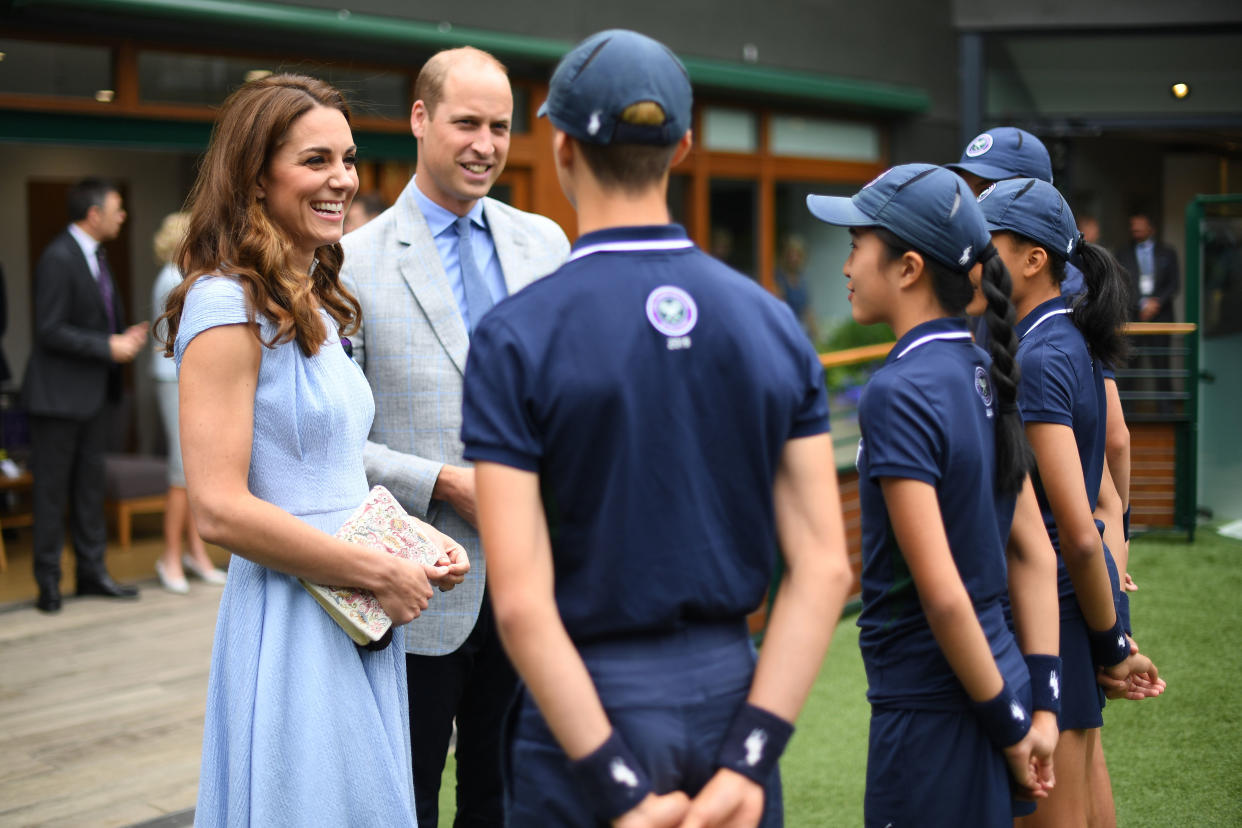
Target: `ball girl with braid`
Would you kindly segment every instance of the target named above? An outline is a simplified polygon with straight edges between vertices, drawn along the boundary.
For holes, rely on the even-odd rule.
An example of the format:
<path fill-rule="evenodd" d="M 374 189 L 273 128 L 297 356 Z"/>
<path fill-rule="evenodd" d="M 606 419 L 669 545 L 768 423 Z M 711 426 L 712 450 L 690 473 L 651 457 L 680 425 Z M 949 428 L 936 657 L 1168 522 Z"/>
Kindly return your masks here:
<path fill-rule="evenodd" d="M 1035 489 L 1047 531 L 1057 552 L 1061 658 L 1063 664 L 1060 736 L 1055 755 L 1058 787 L 1027 821 L 1032 825 L 1077 826 L 1115 824 L 1107 773 L 1096 773 L 1104 755 L 1098 749 L 1105 686 L 1124 686 L 1130 698 L 1158 695 L 1165 687 L 1152 663 L 1124 633 L 1124 620 L 1117 610 L 1118 574 L 1102 538 L 1105 526 L 1093 517 L 1105 475 L 1105 400 L 1103 364 L 1116 365 L 1124 358 L 1125 343 L 1118 331 L 1128 308 L 1124 275 L 1109 252 L 1083 240 L 1067 203 L 1052 185 L 1030 178 L 999 182 L 979 195 L 979 205 L 1000 255 L 1012 276 L 1011 296 L 1018 315 L 1020 381 L 1018 398 L 1025 430 L 1036 460 Z M 1074 257 L 1083 273 L 1086 293 L 1063 299 L 1060 287 L 1068 258 Z"/>
<path fill-rule="evenodd" d="M 866 825 L 1001 826 L 1013 823 L 1013 792 L 1029 798 L 1045 798 L 1053 783 L 1058 671 L 1055 613 L 1055 564 L 1027 476 L 1030 459 L 1016 406 L 1017 374 L 1009 277 L 991 242 L 973 194 L 954 173 L 929 164 L 894 166 L 851 198 L 809 196 L 808 208 L 819 220 L 851 229 L 851 253 L 844 267 L 853 318 L 862 324 L 889 323 L 899 340 L 863 392 L 860 405 L 859 483 L 863 539 L 863 606 L 858 623 L 872 709 L 865 800 Z M 971 273 L 981 268 L 991 353 L 974 344 L 962 313 L 976 292 Z M 1006 623 L 1002 604 L 1007 593 L 1012 596 L 1017 635 Z"/>

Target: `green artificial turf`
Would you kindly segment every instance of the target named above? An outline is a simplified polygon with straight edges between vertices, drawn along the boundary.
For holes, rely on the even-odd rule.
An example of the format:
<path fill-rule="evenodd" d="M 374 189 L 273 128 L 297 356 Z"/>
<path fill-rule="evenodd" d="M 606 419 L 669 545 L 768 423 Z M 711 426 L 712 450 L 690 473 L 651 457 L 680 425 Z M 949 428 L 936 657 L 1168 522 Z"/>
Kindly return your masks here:
<path fill-rule="evenodd" d="M 1136 538 L 1131 545 L 1130 571 L 1140 589 L 1131 596 L 1135 639 L 1157 664 L 1169 687 L 1161 698 L 1139 702 L 1111 701 L 1105 711 L 1104 743 L 1114 789 L 1118 826 L 1242 826 L 1242 631 L 1242 542 L 1222 538 L 1209 529 L 1200 529 L 1192 545 L 1178 536 Z M 840 622 L 828 656 L 781 764 L 787 825 L 791 828 L 861 826 L 869 711 L 854 616 Z M 455 764 L 450 756 L 441 793 L 440 826 L 452 826 Z"/>

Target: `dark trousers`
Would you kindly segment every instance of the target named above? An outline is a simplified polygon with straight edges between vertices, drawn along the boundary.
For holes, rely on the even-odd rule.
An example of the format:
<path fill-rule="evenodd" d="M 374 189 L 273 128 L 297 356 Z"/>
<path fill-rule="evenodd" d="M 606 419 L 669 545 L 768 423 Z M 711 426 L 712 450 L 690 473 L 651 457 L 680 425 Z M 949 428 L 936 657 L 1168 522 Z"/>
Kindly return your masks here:
<path fill-rule="evenodd" d="M 504 826 L 503 785 L 501 777 L 501 744 L 503 717 L 515 694 L 517 679 L 498 638 L 489 599 L 485 592 L 477 623 L 464 644 L 456 652 L 441 656 L 406 655 L 410 708 L 410 723 L 416 808 L 419 828 L 437 828 L 439 793 L 454 717 L 457 722 L 456 769 L 457 779 L 455 828 Z"/>
<path fill-rule="evenodd" d="M 33 516 L 33 565 L 35 579 L 41 591 L 58 587 L 61 576 L 61 559 L 64 541 L 64 513 L 68 505 L 71 534 L 76 561 L 76 582 L 97 579 L 105 574 L 106 529 L 104 510 L 105 471 L 104 460 L 110 421 L 108 410 L 104 409 L 88 419 L 79 421 L 65 418 L 31 415 L 30 421 Z"/>

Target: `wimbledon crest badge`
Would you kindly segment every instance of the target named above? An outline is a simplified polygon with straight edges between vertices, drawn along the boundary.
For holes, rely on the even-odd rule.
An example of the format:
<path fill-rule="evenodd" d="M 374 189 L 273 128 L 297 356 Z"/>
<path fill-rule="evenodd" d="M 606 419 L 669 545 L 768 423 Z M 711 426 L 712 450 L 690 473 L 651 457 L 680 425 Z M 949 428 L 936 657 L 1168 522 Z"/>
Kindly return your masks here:
<path fill-rule="evenodd" d="M 692 297 L 683 289 L 668 284 L 653 289 L 646 300 L 646 313 L 648 321 L 657 331 L 678 342 L 676 348 L 670 343 L 670 349 L 689 347 L 688 335 L 695 326 L 698 319 L 697 306 Z"/>
<path fill-rule="evenodd" d="M 993 145 L 993 137 L 988 133 L 984 133 L 977 136 L 968 146 L 965 153 L 969 158 L 974 158 L 984 154 L 990 150 Z"/>

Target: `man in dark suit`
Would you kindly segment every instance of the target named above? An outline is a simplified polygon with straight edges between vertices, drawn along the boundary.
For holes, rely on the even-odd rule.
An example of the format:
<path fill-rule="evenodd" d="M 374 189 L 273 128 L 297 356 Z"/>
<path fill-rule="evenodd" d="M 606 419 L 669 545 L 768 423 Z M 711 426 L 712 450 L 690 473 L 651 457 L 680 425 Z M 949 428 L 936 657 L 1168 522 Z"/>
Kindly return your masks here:
<path fill-rule="evenodd" d="M 1177 254 L 1172 248 L 1156 239 L 1154 227 L 1149 216 L 1142 212 L 1136 212 L 1129 218 L 1132 243 L 1117 250 L 1117 260 L 1129 274 L 1132 302 L 1131 317 L 1133 321 L 1148 322 L 1173 322 L 1173 302 L 1180 288 L 1180 275 Z"/>
<path fill-rule="evenodd" d="M 1145 212 L 1135 211 L 1129 218 L 1132 242 L 1116 251 L 1117 259 L 1128 275 L 1131 295 L 1130 320 L 1141 322 L 1174 322 L 1173 302 L 1180 288 L 1180 276 L 1177 255 L 1172 248 L 1158 240 L 1151 219 Z M 1171 392 L 1175 389 L 1173 361 L 1168 349 L 1172 338 L 1164 334 L 1136 336 L 1135 362 L 1151 374 L 1140 382 L 1156 393 L 1155 406 L 1159 413 L 1169 413 L 1172 409 Z"/>
<path fill-rule="evenodd" d="M 34 284 L 35 333 L 23 388 L 23 401 L 29 413 L 34 523 L 34 575 L 40 591 L 36 606 L 43 612 L 58 612 L 61 607 L 60 583 L 65 507 L 68 502 L 76 566 L 76 594 L 124 598 L 137 597 L 137 589 L 115 583 L 105 568 L 106 532 L 103 504 L 105 482 L 104 457 L 109 429 L 109 403 L 119 399 L 121 388 L 120 364 L 131 361 L 146 343 L 147 323 L 124 327 L 122 302 L 115 289 L 101 243 L 116 238 L 126 217 L 116 186 L 93 178 L 74 184 L 67 197 L 70 225 L 47 246 L 36 264 Z"/>

